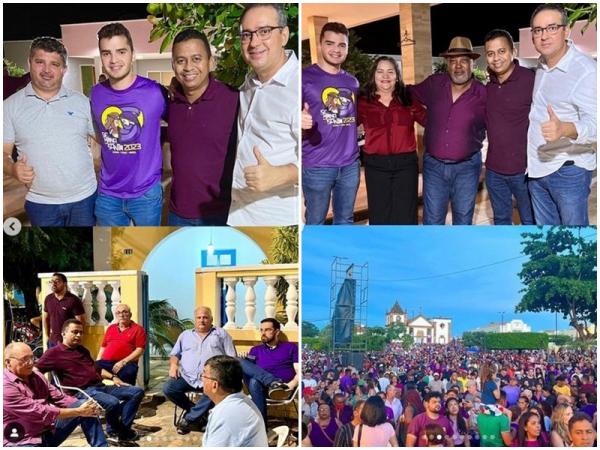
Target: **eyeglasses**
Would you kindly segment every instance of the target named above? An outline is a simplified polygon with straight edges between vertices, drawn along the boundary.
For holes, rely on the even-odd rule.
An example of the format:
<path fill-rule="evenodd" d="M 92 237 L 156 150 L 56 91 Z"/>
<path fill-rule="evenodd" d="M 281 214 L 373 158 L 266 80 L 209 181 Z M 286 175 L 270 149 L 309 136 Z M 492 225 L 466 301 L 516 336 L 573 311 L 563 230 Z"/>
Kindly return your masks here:
<path fill-rule="evenodd" d="M 271 34 L 274 29 L 283 29 L 283 26 L 265 26 L 257 29 L 253 31 L 248 30 L 244 30 L 240 32 L 240 37 L 241 41 L 246 43 L 251 41 L 254 34 L 256 34 L 258 38 L 264 41 L 270 38 Z"/>
<path fill-rule="evenodd" d="M 540 37 L 542 36 L 544 31 L 546 31 L 548 35 L 554 35 L 558 32 L 560 28 L 566 27 L 566 25 L 552 24 L 551 24 L 546 27 L 535 27 L 531 29 L 531 31 L 534 37 Z"/>
<path fill-rule="evenodd" d="M 216 378 L 212 377 L 210 377 L 206 375 L 203 372 L 200 376 L 200 378 L 205 379 L 213 380 L 214 381 L 219 381 Z"/>
<path fill-rule="evenodd" d="M 13 359 L 18 361 L 23 364 L 32 364 L 38 359 L 33 356 L 27 356 L 25 357 L 19 358 L 13 357 L 9 357 L 6 359 Z"/>
<path fill-rule="evenodd" d="M 115 315 L 127 315 L 131 314 L 131 312 L 127 310 L 123 311 L 116 311 Z"/>

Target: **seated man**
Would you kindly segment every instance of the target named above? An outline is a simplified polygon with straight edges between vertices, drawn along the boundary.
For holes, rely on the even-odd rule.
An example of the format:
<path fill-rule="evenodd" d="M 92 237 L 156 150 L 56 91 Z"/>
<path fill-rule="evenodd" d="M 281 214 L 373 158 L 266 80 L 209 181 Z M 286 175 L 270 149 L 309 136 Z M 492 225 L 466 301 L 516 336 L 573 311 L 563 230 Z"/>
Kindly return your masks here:
<path fill-rule="evenodd" d="M 194 313 L 195 321 L 195 328 L 181 333 L 176 342 L 170 354 L 169 380 L 164 384 L 163 391 L 166 397 L 186 412 L 177 426 L 177 433 L 186 434 L 192 430 L 192 424 L 201 429 L 205 415 L 213 405 L 211 399 L 204 394 L 195 405 L 185 394 L 190 391 L 202 391 L 203 381 L 200 377 L 203 368 L 206 361 L 213 356 L 226 354 L 233 357 L 237 355 L 231 336 L 221 328 L 213 327 L 213 319 L 211 310 L 206 307 L 197 307 Z"/>
<path fill-rule="evenodd" d="M 56 447 L 66 440 L 77 426 L 81 425 L 88 443 L 94 447 L 108 447 L 100 422 L 97 418 L 101 410 L 95 402 L 89 401 L 85 402 L 64 394 L 48 382 L 44 376 L 33 370 L 34 357 L 31 348 L 24 343 L 16 342 L 8 345 L 4 350 L 5 366 L 3 377 L 3 419 L 4 429 L 3 446 L 33 446 Z"/>
<path fill-rule="evenodd" d="M 106 331 L 97 358 L 96 365 L 116 375 L 122 380 L 128 384 L 135 385 L 138 371 L 138 361 L 144 351 L 146 344 L 146 333 L 143 327 L 131 320 L 131 311 L 129 306 L 121 303 L 116 308 L 115 312 L 117 323 L 109 326 Z"/>
<path fill-rule="evenodd" d="M 247 396 L 241 392 L 242 386 L 242 369 L 239 362 L 234 358 L 224 355 L 219 355 L 211 358 L 205 363 L 201 377 L 204 384 L 204 393 L 215 405 L 209 417 L 206 430 L 203 436 L 203 447 L 267 447 L 268 443 L 265 424 L 261 419 L 260 413 Z"/>
<path fill-rule="evenodd" d="M 299 371 L 298 344 L 280 341 L 280 324 L 275 318 L 264 318 L 260 324 L 261 340 L 262 344 L 251 348 L 247 358 L 240 359 L 244 375 L 244 379 L 253 400 L 266 422 L 266 391 L 270 394 L 276 390 L 292 390 L 299 384 Z"/>
<path fill-rule="evenodd" d="M 145 392 L 141 387 L 131 386 L 124 382 L 117 376 L 97 366 L 90 354 L 89 350 L 80 344 L 83 334 L 83 325 L 76 319 L 69 319 L 63 324 L 62 337 L 62 342 L 47 350 L 35 365 L 42 372 L 54 371 L 62 385 L 80 388 L 97 401 L 106 410 L 107 433 L 110 437 L 121 442 L 135 440 L 138 434 L 131 428 L 136 414 Z M 111 379 L 115 385 L 102 385 L 102 379 Z M 83 398 L 84 394 L 78 393 L 76 397 Z"/>

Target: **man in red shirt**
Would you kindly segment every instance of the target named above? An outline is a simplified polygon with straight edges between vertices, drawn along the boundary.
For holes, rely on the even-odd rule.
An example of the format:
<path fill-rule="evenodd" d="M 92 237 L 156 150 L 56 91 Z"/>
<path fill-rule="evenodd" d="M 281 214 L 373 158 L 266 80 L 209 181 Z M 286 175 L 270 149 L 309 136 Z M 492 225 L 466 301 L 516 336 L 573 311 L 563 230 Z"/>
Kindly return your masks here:
<path fill-rule="evenodd" d="M 146 333 L 143 327 L 131 320 L 131 311 L 129 306 L 125 304 L 119 304 L 115 312 L 117 323 L 109 326 L 106 331 L 97 358 L 96 365 L 116 375 L 122 380 L 128 384 L 135 385 L 138 371 L 138 361 L 144 351 L 146 344 Z"/>

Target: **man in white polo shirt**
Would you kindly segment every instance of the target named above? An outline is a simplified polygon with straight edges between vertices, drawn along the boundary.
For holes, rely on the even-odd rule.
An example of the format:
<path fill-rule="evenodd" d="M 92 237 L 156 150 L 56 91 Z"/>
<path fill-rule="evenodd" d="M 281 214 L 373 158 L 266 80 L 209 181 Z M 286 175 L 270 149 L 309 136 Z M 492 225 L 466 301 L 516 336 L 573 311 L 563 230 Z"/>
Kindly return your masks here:
<path fill-rule="evenodd" d="M 4 173 L 12 176 L 28 187 L 25 209 L 33 226 L 95 226 L 94 209 L 97 184 L 94 170 L 92 154 L 87 139 L 94 134 L 89 101 L 85 96 L 63 86 L 62 81 L 67 69 L 66 63 L 67 53 L 61 42 L 51 37 L 40 37 L 32 41 L 29 57 L 31 83 L 4 101 L 3 141 Z M 16 163 L 11 157 L 15 145 L 19 151 Z"/>
<path fill-rule="evenodd" d="M 227 224 L 235 226 L 251 225 L 266 226 L 297 225 L 298 221 L 298 140 L 299 119 L 298 86 L 299 68 L 298 61 L 293 52 L 286 52 L 285 47 L 289 37 L 286 14 L 281 4 L 247 4 L 240 20 L 240 38 L 243 59 L 253 68 L 240 89 L 240 108 L 238 118 L 238 133 L 239 137 L 232 190 L 232 200 Z"/>

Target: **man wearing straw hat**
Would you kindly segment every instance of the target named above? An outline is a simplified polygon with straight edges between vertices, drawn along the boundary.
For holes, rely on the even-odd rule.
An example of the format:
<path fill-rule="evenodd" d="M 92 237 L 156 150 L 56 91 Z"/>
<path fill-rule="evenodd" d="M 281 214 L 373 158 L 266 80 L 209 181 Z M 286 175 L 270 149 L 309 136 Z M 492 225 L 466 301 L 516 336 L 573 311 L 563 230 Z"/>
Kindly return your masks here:
<path fill-rule="evenodd" d="M 432 75 L 411 89 L 417 99 L 428 108 L 428 122 L 425 130 L 424 183 L 424 224 L 444 225 L 450 200 L 452 210 L 452 223 L 456 225 L 467 225 L 472 223 L 475 201 L 481 168 L 481 149 L 485 134 L 485 114 L 486 94 L 485 87 L 478 81 L 473 78 L 473 63 L 480 55 L 474 52 L 470 40 L 465 37 L 454 37 L 451 41 L 448 50 L 439 55 L 445 58 L 448 72 Z"/>

